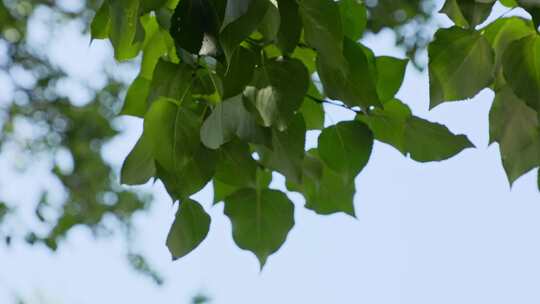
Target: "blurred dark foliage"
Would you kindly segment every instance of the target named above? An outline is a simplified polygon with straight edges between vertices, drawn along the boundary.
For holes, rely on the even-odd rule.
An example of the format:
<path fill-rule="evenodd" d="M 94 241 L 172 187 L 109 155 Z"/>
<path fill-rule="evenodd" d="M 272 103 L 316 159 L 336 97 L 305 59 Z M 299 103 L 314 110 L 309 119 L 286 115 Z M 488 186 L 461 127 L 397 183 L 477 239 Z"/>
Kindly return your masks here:
<path fill-rule="evenodd" d="M 435 11 L 436 0 L 364 0 L 369 12 L 368 28 L 372 33 L 377 33 L 384 29 L 392 30 L 396 36 L 396 44 L 406 50 L 406 54 L 418 68 L 423 69 L 423 64 L 418 57 L 418 53 L 426 48 L 432 36 L 432 31 L 429 24 Z"/>
<path fill-rule="evenodd" d="M 11 236 L 9 227 L 0 230 L 8 246 L 19 237 L 31 244 L 43 244 L 52 250 L 56 250 L 60 242 L 73 227 L 82 226 L 89 228 L 96 237 L 107 236 L 116 232 L 104 223 L 112 216 L 128 240 L 131 218 L 135 212 L 146 209 L 150 201 L 150 196 L 127 190 L 119 185 L 117 175 L 113 167 L 104 160 L 101 151 L 102 146 L 118 134 L 112 123 L 121 93 L 126 86 L 108 75 L 105 87 L 92 93 L 92 101 L 81 106 L 75 105 L 58 91 L 57 83 L 70 76 L 55 66 L 41 50 L 33 49 L 26 39 L 27 27 L 34 11 L 40 6 L 48 6 L 58 14 L 56 27 L 75 18 L 87 23 L 93 15 L 92 10 L 98 5 L 97 1 L 88 1 L 81 11 L 75 12 L 65 11 L 56 5 L 54 1 L 31 1 L 0 1 L 0 44 L 6 47 L 7 60 L 1 63 L 0 70 L 11 76 L 10 72 L 16 69 L 23 70 L 33 78 L 33 86 L 25 87 L 12 80 L 12 100 L 0 106 L 0 157 L 6 157 L 5 149 L 9 144 L 29 155 L 29 162 L 24 164 L 24 170 L 32 170 L 32 160 L 43 159 L 44 153 L 54 160 L 50 172 L 61 184 L 65 193 L 65 200 L 59 204 L 49 202 L 49 189 L 43 190 L 39 202 L 27 202 L 35 205 L 35 219 L 48 228 L 46 233 L 33 231 L 30 227 L 24 232 L 19 231 Z M 151 277 L 156 283 L 161 284 L 162 279 L 151 270 L 142 256 L 131 252 L 128 244 L 128 261 L 132 266 Z M 19 120 L 23 120 L 39 130 L 38 135 L 20 140 L 17 129 Z M 59 151 L 68 151 L 72 164 L 67 171 L 56 163 L 55 156 Z M 8 202 L 0 203 L 0 222 L 14 212 L 9 212 L 19 208 Z M 6 174 L 10 168 L 0 168 L 0 174 Z"/>
<path fill-rule="evenodd" d="M 127 190 L 118 184 L 117 172 L 104 159 L 101 153 L 102 146 L 118 134 L 112 122 L 121 102 L 119 98 L 125 90 L 125 84 L 106 74 L 107 83 L 102 89 L 94 91 L 92 101 L 82 106 L 76 105 L 57 90 L 57 83 L 69 76 L 49 60 L 42 50 L 33 49 L 28 43 L 26 35 L 29 22 L 37 8 L 44 6 L 53 10 L 58 15 L 56 27 L 70 20 L 78 20 L 85 24 L 89 23 L 101 1 L 87 0 L 75 11 L 65 10 L 53 0 L 0 0 L 0 46 L 5 46 L 6 60 L 0 61 L 0 69 L 9 77 L 12 69 L 22 69 L 34 77 L 33 86 L 23 87 L 13 80 L 13 100 L 0 106 L 0 157 L 7 157 L 3 147 L 13 143 L 30 155 L 54 155 L 60 151 L 67 151 L 72 159 L 72 169 L 64 170 L 55 162 L 50 172 L 61 184 L 66 194 L 62 204 L 50 204 L 48 190 L 43 191 L 39 202 L 28 202 L 35 205 L 35 219 L 48 226 L 48 232 L 43 234 L 30 230 L 23 233 L 25 241 L 31 244 L 43 244 L 55 251 L 60 242 L 73 227 L 82 226 L 89 228 L 97 237 L 110 235 L 113 231 L 109 231 L 103 223 L 109 215 L 115 218 L 129 240 L 130 221 L 134 213 L 147 207 L 151 200 L 149 196 Z M 369 11 L 368 29 L 375 34 L 386 28 L 395 32 L 397 45 L 404 47 L 410 57 L 414 59 L 418 51 L 425 47 L 430 37 L 428 28 L 434 5 L 432 0 L 365 0 Z M 128 261 L 132 266 L 151 277 L 159 285 L 163 281 L 148 265 L 142 256 L 128 250 Z M 40 135 L 24 141 L 17 139 L 17 121 L 23 119 L 41 130 Z M 11 202 L 0 202 L 0 223 L 12 214 L 16 207 Z M 0 235 L 8 246 L 14 239 L 9 228 L 0 226 Z M 7 168 L 0 168 L 0 174 L 7 172 Z M 32 170 L 32 164 L 28 163 L 27 170 Z M 36 156 L 29 159 L 41 159 Z"/>
<path fill-rule="evenodd" d="M 207 304 L 211 302 L 211 299 L 208 297 L 202 294 L 197 294 L 199 295 L 194 296 L 191 302 L 193 304 Z"/>

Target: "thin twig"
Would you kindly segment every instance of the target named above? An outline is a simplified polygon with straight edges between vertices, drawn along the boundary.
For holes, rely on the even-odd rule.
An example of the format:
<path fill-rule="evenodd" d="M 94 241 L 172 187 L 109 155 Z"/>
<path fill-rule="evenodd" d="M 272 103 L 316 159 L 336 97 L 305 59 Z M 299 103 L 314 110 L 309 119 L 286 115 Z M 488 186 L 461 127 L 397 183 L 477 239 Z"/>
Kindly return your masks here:
<path fill-rule="evenodd" d="M 348 110 L 352 111 L 358 114 L 360 114 L 364 113 L 360 110 L 355 109 L 342 103 L 340 103 L 324 99 L 321 99 L 316 97 L 309 94 L 305 95 L 310 99 L 316 102 L 322 104 L 326 104 L 324 103 L 331 105 L 341 107 Z"/>

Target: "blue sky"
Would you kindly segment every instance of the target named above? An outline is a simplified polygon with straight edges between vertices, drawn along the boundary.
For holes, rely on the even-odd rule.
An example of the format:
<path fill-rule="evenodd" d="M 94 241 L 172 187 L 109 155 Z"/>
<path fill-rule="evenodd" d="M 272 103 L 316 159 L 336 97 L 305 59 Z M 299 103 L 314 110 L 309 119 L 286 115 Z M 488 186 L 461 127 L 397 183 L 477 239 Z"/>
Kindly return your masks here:
<path fill-rule="evenodd" d="M 252 253 L 238 249 L 232 241 L 230 222 L 223 214 L 223 205 L 211 206 L 212 190 L 208 187 L 196 196 L 213 218 L 211 229 L 206 241 L 190 255 L 173 263 L 164 242 L 175 211 L 161 185 L 142 187 L 154 192 L 156 198 L 150 213 L 136 216 L 137 233 L 135 243 L 165 277 L 166 284 L 159 288 L 129 268 L 125 260 L 123 243 L 117 239 L 95 241 L 86 229 L 75 229 L 55 255 L 40 247 L 30 248 L 23 245 L 0 249 L 0 303 L 10 303 L 14 293 L 26 295 L 37 303 L 78 303 L 187 303 L 195 293 L 204 292 L 214 299 L 213 303 L 242 304 L 321 303 L 417 304 L 540 303 L 540 197 L 536 185 L 536 173 L 532 172 L 521 178 L 510 189 L 503 171 L 497 145 L 488 146 L 488 112 L 494 95 L 487 89 L 471 100 L 444 104 L 428 112 L 428 76 L 409 67 L 400 98 L 410 105 L 416 115 L 445 124 L 454 132 L 467 134 L 476 146 L 445 162 L 420 164 L 406 158 L 385 144 L 376 144 L 369 164 L 356 180 L 357 192 L 355 197 L 356 219 L 343 215 L 319 216 L 304 208 L 300 195 L 289 194 L 296 207 L 296 224 L 282 249 L 270 258 L 262 273 Z M 79 80 L 99 87 L 100 79 L 96 75 L 96 63 L 110 55 L 107 44 L 98 42 L 89 47 L 87 38 L 78 36 L 76 24 L 61 30 L 62 40 L 47 48 L 49 53 Z M 17 176 L 2 173 L 0 177 L 1 196 L 26 205 L 37 195 L 21 189 L 54 186 L 54 182 L 39 174 Z M 121 117 L 118 123 L 126 132 L 104 150 L 108 160 L 119 165 L 140 134 L 141 120 Z M 401 51 L 394 49 L 390 32 L 365 40 L 380 55 L 402 55 Z M 330 118 L 327 122 L 350 118 L 350 113 L 329 107 Z M 84 102 L 84 90 L 66 90 Z M 134 73 L 124 66 L 125 77 L 134 77 Z M 281 189 L 283 180 L 278 177 L 273 185 Z M 315 143 L 316 134 L 311 134 L 307 144 Z M 42 173 L 47 169 L 44 165 L 35 169 Z M 442 16 L 439 23 L 449 25 Z M 498 6 L 495 16 L 503 12 Z"/>

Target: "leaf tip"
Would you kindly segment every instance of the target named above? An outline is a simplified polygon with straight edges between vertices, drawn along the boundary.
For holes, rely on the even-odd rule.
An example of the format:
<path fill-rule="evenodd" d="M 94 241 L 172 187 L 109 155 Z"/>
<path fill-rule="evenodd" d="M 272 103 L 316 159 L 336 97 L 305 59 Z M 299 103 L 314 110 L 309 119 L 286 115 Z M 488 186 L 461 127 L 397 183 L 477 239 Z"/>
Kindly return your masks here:
<path fill-rule="evenodd" d="M 265 257 L 263 258 L 259 258 L 258 256 L 259 264 L 259 274 L 263 274 L 262 273 L 264 269 L 265 264 L 266 266 L 266 262 L 267 258 Z"/>
<path fill-rule="evenodd" d="M 258 253 L 254 252 L 258 260 L 259 264 L 259 273 L 262 273 L 263 270 L 268 258 L 268 254 L 266 253 Z"/>
<path fill-rule="evenodd" d="M 437 107 L 438 106 L 443 103 L 443 101 L 436 99 L 431 99 L 429 103 L 429 105 L 428 110 L 430 111 Z"/>

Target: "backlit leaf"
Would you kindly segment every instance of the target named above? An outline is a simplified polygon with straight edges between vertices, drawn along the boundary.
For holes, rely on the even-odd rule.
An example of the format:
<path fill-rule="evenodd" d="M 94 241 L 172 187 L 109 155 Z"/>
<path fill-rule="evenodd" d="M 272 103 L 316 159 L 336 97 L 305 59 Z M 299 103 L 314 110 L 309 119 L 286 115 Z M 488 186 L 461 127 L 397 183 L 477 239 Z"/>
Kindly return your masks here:
<path fill-rule="evenodd" d="M 200 142 L 199 134 L 202 118 L 189 109 L 179 106 L 167 99 L 157 99 L 152 105 L 145 116 L 144 123 L 144 130 L 151 142 L 153 149 L 153 156 L 157 163 L 157 175 L 164 183 L 169 193 L 176 199 L 182 199 L 200 190 L 212 177 L 214 173 L 216 158 L 215 152 L 205 148 Z"/>
<path fill-rule="evenodd" d="M 151 86 L 148 99 L 150 103 L 160 97 L 171 98 L 175 100 L 183 100 L 187 96 L 192 85 L 195 74 L 194 68 L 184 63 L 176 64 L 163 60 L 159 60 L 155 68 L 151 83 Z"/>
<path fill-rule="evenodd" d="M 441 12 L 446 14 L 458 26 L 465 28 L 472 28 L 486 20 L 490 13 L 492 8 L 496 1 L 494 0 L 446 0 Z"/>
<path fill-rule="evenodd" d="M 510 43 L 514 41 L 535 33 L 535 30 L 530 21 L 519 17 L 510 17 L 508 18 L 502 18 L 495 21 L 487 26 L 483 35 L 489 41 L 495 52 L 495 58 L 496 66 L 499 67 L 504 52 Z"/>
<path fill-rule="evenodd" d="M 528 106 L 540 112 L 540 36 L 533 34 L 512 42 L 506 49 L 502 58 L 503 71 L 505 79 L 516 95 L 525 102 Z"/>
<path fill-rule="evenodd" d="M 93 39 L 105 39 L 108 37 L 110 28 L 110 18 L 109 5 L 106 0 L 100 7 L 96 13 L 92 21 L 90 28 L 90 34 Z"/>
<path fill-rule="evenodd" d="M 115 58 L 120 61 L 130 59 L 136 56 L 139 51 L 140 44 L 135 42 L 137 28 L 139 25 L 139 0 L 117 0 L 113 1 L 108 1 L 110 15 L 111 25 L 109 36 L 114 48 Z"/>
<path fill-rule="evenodd" d="M 490 142 L 495 141 L 499 143 L 502 162 L 510 184 L 512 184 L 519 177 L 540 164 L 540 134 L 537 113 L 515 95 L 510 88 L 506 87 L 497 92 L 489 115 L 490 121 Z"/>
<path fill-rule="evenodd" d="M 435 34 L 435 39 L 429 47 L 430 109 L 446 101 L 450 101 L 463 100 L 475 96 L 479 91 L 488 86 L 493 81 L 494 73 L 494 53 L 487 39 L 477 32 L 469 31 L 457 27 L 453 27 L 448 29 L 441 29 Z"/>
<path fill-rule="evenodd" d="M 151 86 L 151 81 L 143 77 L 138 76 L 130 85 L 126 94 L 123 107 L 121 113 L 123 115 L 129 115 L 143 118 L 148 108 L 148 102 L 147 100 L 150 92 Z"/>
<path fill-rule="evenodd" d="M 122 166 L 121 173 L 121 178 L 120 182 L 123 184 L 134 185 L 138 185 L 143 184 L 150 180 L 154 176 L 156 171 L 154 158 L 153 155 L 153 148 L 150 144 L 150 142 L 143 133 L 136 144 L 126 158 Z"/>

